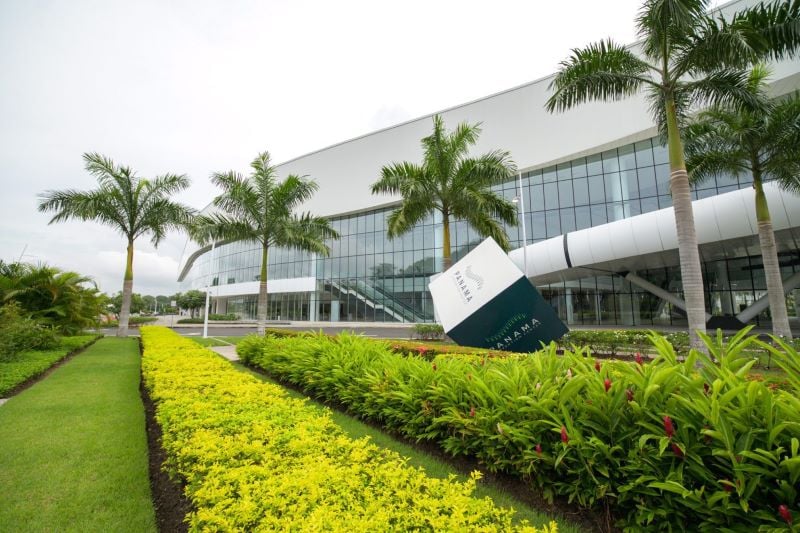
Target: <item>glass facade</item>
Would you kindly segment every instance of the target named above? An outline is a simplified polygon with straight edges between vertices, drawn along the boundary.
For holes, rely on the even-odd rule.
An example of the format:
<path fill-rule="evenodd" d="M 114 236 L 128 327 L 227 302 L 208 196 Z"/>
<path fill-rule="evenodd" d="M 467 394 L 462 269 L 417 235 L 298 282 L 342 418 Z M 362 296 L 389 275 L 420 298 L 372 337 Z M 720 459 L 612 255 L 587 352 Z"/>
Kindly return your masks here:
<path fill-rule="evenodd" d="M 331 218 L 331 222 L 342 238 L 329 242 L 331 257 L 313 257 L 308 253 L 283 249 L 270 250 L 269 279 L 314 277 L 317 290 L 312 293 L 270 293 L 270 319 L 282 320 L 432 322 L 434 308 L 427 287 L 428 278 L 442 269 L 442 223 L 436 216 L 428 218 L 401 237 L 388 240 L 386 220 L 393 208 L 385 208 Z M 671 206 L 667 150 L 654 138 L 522 174 L 522 190 L 528 243 Z M 618 276 L 606 275 L 537 287 L 568 324 L 651 325 L 686 325 L 685 315 L 662 300 L 634 286 Z M 735 313 L 766 292 L 760 257 L 743 257 L 704 264 L 708 308 L 714 315 Z M 182 284 L 181 290 L 259 280 L 260 250 L 255 244 L 231 243 L 198 257 Z M 692 194 L 698 199 L 749 186 L 753 181 L 746 177 L 721 176 L 697 186 Z M 483 240 L 462 220 L 451 223 L 452 254 L 455 261 Z M 679 266 L 636 272 L 640 276 L 681 298 Z M 245 318 L 255 317 L 255 294 L 218 299 L 216 312 L 235 312 Z M 519 182 L 515 180 L 494 188 L 510 201 L 519 194 Z M 800 257 L 795 253 L 780 257 L 786 276 L 798 269 Z M 523 246 L 521 226 L 506 228 L 512 248 Z M 766 310 L 758 320 L 769 318 Z"/>

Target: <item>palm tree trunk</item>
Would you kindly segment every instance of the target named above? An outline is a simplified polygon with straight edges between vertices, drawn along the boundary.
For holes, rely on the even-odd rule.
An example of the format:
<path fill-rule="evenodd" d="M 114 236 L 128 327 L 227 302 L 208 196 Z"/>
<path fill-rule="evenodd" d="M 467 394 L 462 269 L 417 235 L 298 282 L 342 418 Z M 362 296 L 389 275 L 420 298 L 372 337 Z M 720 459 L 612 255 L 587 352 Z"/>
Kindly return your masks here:
<path fill-rule="evenodd" d="M 757 220 L 760 244 L 772 320 L 772 329 L 774 335 L 792 339 L 792 334 L 790 329 L 787 310 L 774 233 L 766 197 L 764 193 L 760 169 L 755 165 L 753 171 Z"/>
<path fill-rule="evenodd" d="M 126 268 L 124 278 L 122 294 L 122 301 L 120 311 L 118 331 L 116 336 L 125 337 L 128 335 L 128 328 L 132 295 L 133 279 L 133 263 L 134 245 L 132 240 L 128 241 L 127 251 Z"/>
<path fill-rule="evenodd" d="M 265 335 L 267 317 L 268 305 L 267 278 L 268 246 L 263 244 L 262 251 L 262 258 L 258 300 L 257 307 L 257 331 L 258 335 Z"/>
<path fill-rule="evenodd" d="M 442 273 L 449 269 L 452 265 L 450 235 L 449 215 L 447 213 L 443 213 L 443 224 L 442 228 L 443 234 L 443 266 Z"/>
<path fill-rule="evenodd" d="M 704 287 L 692 206 L 690 186 L 686 169 L 683 147 L 679 133 L 674 98 L 668 97 L 665 102 L 668 136 L 668 145 L 671 175 L 670 176 L 670 187 L 676 224 L 682 283 L 687 315 L 691 347 L 705 351 L 705 346 L 698 335 L 698 331 L 705 333 L 706 328 Z"/>

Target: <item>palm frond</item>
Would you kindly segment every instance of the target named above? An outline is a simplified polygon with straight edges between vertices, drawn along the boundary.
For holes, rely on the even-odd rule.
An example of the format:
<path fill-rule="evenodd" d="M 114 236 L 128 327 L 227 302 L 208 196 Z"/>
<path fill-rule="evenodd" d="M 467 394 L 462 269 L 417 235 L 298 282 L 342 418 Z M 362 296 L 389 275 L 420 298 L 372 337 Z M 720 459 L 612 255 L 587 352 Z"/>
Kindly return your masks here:
<path fill-rule="evenodd" d="M 800 0 L 788 0 L 780 2 L 762 2 L 751 8 L 735 14 L 728 25 L 743 35 L 749 45 L 760 58 L 775 60 L 796 57 L 800 46 Z"/>
<path fill-rule="evenodd" d="M 637 93 L 643 85 L 654 85 L 649 73 L 651 67 L 646 62 L 638 58 L 629 49 L 608 40 L 593 44 L 581 49 L 573 49 L 571 57 L 561 63 L 561 67 L 549 87 L 555 89 L 554 93 L 545 104 L 545 108 L 550 112 L 567 110 L 579 104 L 594 100 L 619 100 Z"/>
<path fill-rule="evenodd" d="M 292 212 L 296 207 L 312 198 L 319 188 L 318 184 L 305 176 L 289 175 L 273 189 L 271 197 L 272 209 L 277 210 L 282 208 Z"/>
<path fill-rule="evenodd" d="M 638 35 L 643 41 L 643 51 L 648 58 L 659 60 L 659 65 L 665 56 L 670 57 L 675 47 L 682 45 L 693 32 L 699 19 L 703 17 L 709 4 L 708 0 L 646 0 L 640 9 L 636 19 L 636 26 Z"/>

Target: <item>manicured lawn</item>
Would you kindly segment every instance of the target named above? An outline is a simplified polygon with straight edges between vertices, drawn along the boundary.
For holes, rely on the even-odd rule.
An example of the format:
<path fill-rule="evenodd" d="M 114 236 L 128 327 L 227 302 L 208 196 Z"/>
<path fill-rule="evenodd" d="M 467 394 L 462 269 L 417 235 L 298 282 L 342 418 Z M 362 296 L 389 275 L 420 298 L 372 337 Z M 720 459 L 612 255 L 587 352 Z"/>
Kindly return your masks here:
<path fill-rule="evenodd" d="M 82 531 L 147 532 L 156 530 L 148 477 L 148 460 L 143 409 L 138 390 L 140 373 L 138 344 L 136 339 L 104 338 L 58 369 L 44 380 L 14 397 L 0 407 L 0 531 Z"/>
<path fill-rule="evenodd" d="M 88 344 L 94 339 L 94 335 L 84 335 L 63 338 L 59 346 L 51 350 L 40 350 L 23 352 L 18 354 L 12 359 L 8 361 L 0 361 L 0 398 L 4 397 L 10 391 L 27 380 L 41 374 L 57 362 L 73 351 Z"/>
<path fill-rule="evenodd" d="M 451 475 L 455 475 L 459 481 L 465 481 L 469 478 L 461 473 L 451 465 L 437 458 L 403 442 L 386 433 L 340 411 L 330 410 L 333 419 L 350 438 L 357 439 L 367 436 L 377 445 L 394 451 L 408 459 L 408 465 L 421 468 L 430 476 L 444 479 Z M 528 505 L 503 488 L 483 479 L 478 482 L 474 495 L 481 498 L 489 496 L 499 507 L 515 508 L 515 519 L 526 519 L 533 525 L 545 525 L 556 519 L 559 533 L 578 533 L 584 530 L 561 517 L 547 515 Z M 253 371 L 240 363 L 232 363 L 235 367 L 244 372 L 250 373 L 263 381 L 279 385 L 279 383 L 260 373 Z M 287 395 L 296 398 L 307 399 L 310 405 L 316 405 L 320 410 L 328 408 L 299 392 L 286 388 Z"/>
<path fill-rule="evenodd" d="M 204 346 L 209 347 L 219 346 L 234 345 L 240 341 L 246 336 L 223 336 L 219 337 L 210 337 L 206 338 L 198 337 L 187 337 Z"/>

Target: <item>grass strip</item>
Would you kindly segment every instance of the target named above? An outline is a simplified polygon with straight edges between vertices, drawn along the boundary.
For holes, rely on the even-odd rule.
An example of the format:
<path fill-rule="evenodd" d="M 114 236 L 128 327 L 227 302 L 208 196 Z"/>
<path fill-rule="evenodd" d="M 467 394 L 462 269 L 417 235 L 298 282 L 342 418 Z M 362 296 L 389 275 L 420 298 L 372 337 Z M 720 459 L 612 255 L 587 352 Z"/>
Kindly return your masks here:
<path fill-rule="evenodd" d="M 94 335 L 84 335 L 62 338 L 59 346 L 50 350 L 32 350 L 19 353 L 11 359 L 6 361 L 0 361 L 0 398 L 7 396 L 28 381 L 38 377 L 58 362 L 93 342 L 98 337 Z"/>
<path fill-rule="evenodd" d="M 140 374 L 138 345 L 135 339 L 104 338 L 57 369 L 45 379 L 11 399 L 0 408 L 0 494 L 4 495 L 0 509 L 0 531 L 89 531 L 142 532 L 156 531 L 148 478 L 148 461 L 143 410 L 138 388 Z"/>

